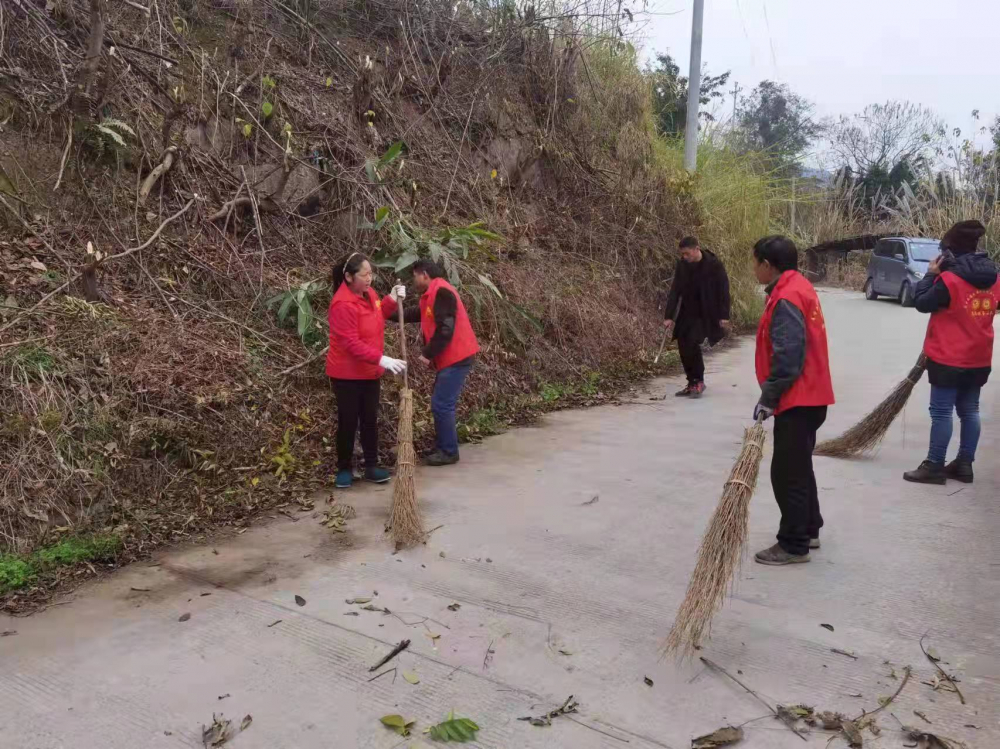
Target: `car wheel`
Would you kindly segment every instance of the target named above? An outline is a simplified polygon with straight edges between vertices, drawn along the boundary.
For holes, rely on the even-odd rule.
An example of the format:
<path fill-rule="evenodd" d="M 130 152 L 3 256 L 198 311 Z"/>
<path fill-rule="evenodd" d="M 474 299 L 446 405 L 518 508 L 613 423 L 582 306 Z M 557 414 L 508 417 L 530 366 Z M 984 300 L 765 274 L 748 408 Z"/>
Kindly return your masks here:
<path fill-rule="evenodd" d="M 865 283 L 863 290 L 864 292 L 865 298 L 871 301 L 877 300 L 878 296 L 874 289 L 874 283 L 872 278 L 868 278 Z"/>
<path fill-rule="evenodd" d="M 900 290 L 899 297 L 900 304 L 904 307 L 909 307 L 913 306 L 913 294 L 912 287 L 909 282 L 904 282 Z"/>

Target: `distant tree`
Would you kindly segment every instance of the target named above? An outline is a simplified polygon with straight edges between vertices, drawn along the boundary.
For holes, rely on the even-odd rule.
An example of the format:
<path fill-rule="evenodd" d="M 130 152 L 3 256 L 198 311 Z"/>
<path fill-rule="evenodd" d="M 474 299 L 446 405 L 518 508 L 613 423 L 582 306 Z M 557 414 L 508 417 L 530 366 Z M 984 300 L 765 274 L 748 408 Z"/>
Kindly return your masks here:
<path fill-rule="evenodd" d="M 861 186 L 866 199 L 874 198 L 878 193 L 887 194 L 897 191 L 904 182 L 914 189 L 922 175 L 929 175 L 935 157 L 941 155 L 946 131 L 943 123 L 930 109 L 908 102 L 890 101 L 884 104 L 869 105 L 861 113 L 850 116 L 842 116 L 830 129 L 829 139 L 833 156 Z"/>
<path fill-rule="evenodd" d="M 764 80 L 743 99 L 738 107 L 732 135 L 735 144 L 740 150 L 761 152 L 767 155 L 776 168 L 786 173 L 796 174 L 799 169 L 798 162 L 808 147 L 821 133 L 823 128 L 813 117 L 813 106 L 808 100 L 792 91 L 788 85 Z"/>
<path fill-rule="evenodd" d="M 688 78 L 680 75 L 680 68 L 669 53 L 656 54 L 654 65 L 647 67 L 647 72 L 652 84 L 654 101 L 653 106 L 659 132 L 665 135 L 674 136 L 682 134 L 685 129 L 687 112 Z M 699 115 L 702 120 L 709 122 L 714 121 L 713 115 L 705 108 L 714 101 L 721 100 L 725 94 L 725 87 L 731 74 L 730 70 L 720 75 L 712 76 L 703 68 L 699 98 L 700 104 Z"/>

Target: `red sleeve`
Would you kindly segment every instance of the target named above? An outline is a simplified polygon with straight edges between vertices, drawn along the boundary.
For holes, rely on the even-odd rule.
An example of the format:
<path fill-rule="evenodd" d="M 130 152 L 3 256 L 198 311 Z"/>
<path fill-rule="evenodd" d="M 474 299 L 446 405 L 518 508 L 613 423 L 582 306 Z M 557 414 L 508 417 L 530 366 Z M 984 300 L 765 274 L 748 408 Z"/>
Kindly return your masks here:
<path fill-rule="evenodd" d="M 352 356 L 362 361 L 378 365 L 382 355 L 376 348 L 361 341 L 358 332 L 358 313 L 354 305 L 342 303 L 340 304 L 332 304 L 329 311 L 328 319 L 332 340 Z"/>
<path fill-rule="evenodd" d="M 387 295 L 381 299 L 381 308 L 384 319 L 389 320 L 396 314 L 398 307 L 397 302 L 393 300 L 391 296 Z"/>

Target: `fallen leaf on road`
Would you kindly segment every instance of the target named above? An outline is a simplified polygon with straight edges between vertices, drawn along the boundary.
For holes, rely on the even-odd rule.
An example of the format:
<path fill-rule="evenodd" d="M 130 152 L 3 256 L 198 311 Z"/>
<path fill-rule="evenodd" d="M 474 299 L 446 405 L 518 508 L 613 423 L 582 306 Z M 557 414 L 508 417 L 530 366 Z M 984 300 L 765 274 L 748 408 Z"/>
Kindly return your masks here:
<path fill-rule="evenodd" d="M 301 607 L 305 606 L 307 602 L 304 598 L 298 595 L 295 595 L 294 599 L 296 604 Z"/>
<path fill-rule="evenodd" d="M 811 716 L 814 712 L 814 708 L 799 704 L 787 706 L 783 705 L 777 705 L 777 713 L 785 720 L 791 722 Z"/>
<path fill-rule="evenodd" d="M 723 727 L 711 733 L 692 739 L 691 745 L 691 749 L 715 749 L 719 747 L 728 746 L 740 741 L 745 737 L 742 728 L 736 727 Z"/>
<path fill-rule="evenodd" d="M 247 729 L 251 725 L 253 720 L 252 715 L 248 714 L 243 718 L 241 723 L 240 730 L 243 731 Z"/>
<path fill-rule="evenodd" d="M 9 631 L 4 631 L 0 633 L 0 637 L 6 637 L 13 636 L 18 634 L 17 631 L 13 630 L 7 630 Z"/>
<path fill-rule="evenodd" d="M 586 506 L 596 504 L 599 500 L 599 495 L 596 495 L 591 499 L 582 503 L 582 506 Z"/>
<path fill-rule="evenodd" d="M 818 719 L 824 730 L 833 731 L 838 731 L 842 730 L 844 717 L 842 714 L 829 711 L 824 711 L 814 716 Z"/>
<path fill-rule="evenodd" d="M 151 592 L 151 589 L 147 588 L 135 587 L 131 587 L 130 590 L 134 592 Z"/>
<path fill-rule="evenodd" d="M 415 721 L 408 721 L 398 714 L 393 714 L 384 716 L 380 719 L 381 723 L 401 736 L 405 737 L 410 734 L 410 729 L 415 723 Z"/>
<path fill-rule="evenodd" d="M 185 622 L 189 621 L 191 617 L 191 613 L 184 613 L 179 617 L 178 621 L 181 622 Z"/>
<path fill-rule="evenodd" d="M 402 672 L 402 677 L 409 683 L 415 685 L 420 683 L 420 679 L 415 673 L 407 671 Z"/>
<path fill-rule="evenodd" d="M 458 611 L 461 607 L 459 603 L 454 603 L 446 607 L 450 610 L 454 612 L 454 611 Z"/>
<path fill-rule="evenodd" d="M 475 740 L 476 732 L 481 728 L 469 718 L 456 718 L 452 710 L 444 721 L 425 730 L 433 740 L 446 742 L 450 741 L 465 742 Z"/>
<path fill-rule="evenodd" d="M 353 605 L 354 604 L 366 604 L 372 601 L 372 597 L 355 597 L 357 598 L 346 599 L 345 603 Z"/>
<path fill-rule="evenodd" d="M 652 679 L 651 679 L 647 676 L 644 677 L 644 682 L 647 686 L 651 687 L 654 686 L 654 683 Z"/>
<path fill-rule="evenodd" d="M 221 714 L 217 716 L 213 713 L 213 722 L 209 727 L 202 726 L 202 742 L 207 747 L 216 747 L 221 746 L 227 742 L 232 736 L 232 728 L 231 721 L 226 719 Z"/>
<path fill-rule="evenodd" d="M 968 749 L 964 743 L 954 739 L 947 738 L 931 733 L 922 731 L 918 729 L 904 728 L 907 737 L 927 749 Z"/>
<path fill-rule="evenodd" d="M 347 612 L 343 615 L 348 616 L 359 617 L 361 613 L 357 612 Z"/>
<path fill-rule="evenodd" d="M 231 695 L 228 693 L 223 695 L 218 696 L 218 700 L 220 700 L 220 701 L 230 697 Z"/>
<path fill-rule="evenodd" d="M 850 747 L 863 747 L 863 738 L 860 731 L 853 721 L 843 721 L 842 727 L 844 735 L 847 740 Z"/>
<path fill-rule="evenodd" d="M 436 643 L 437 640 L 440 639 L 441 635 L 436 633 L 429 632 L 425 632 L 424 635 Z"/>
<path fill-rule="evenodd" d="M 825 623 L 821 623 L 820 626 L 832 632 L 834 632 L 835 631 L 833 625 Z"/>
<path fill-rule="evenodd" d="M 560 654 L 565 656 L 569 656 L 573 655 L 573 652 L 567 649 L 558 649 Z"/>
<path fill-rule="evenodd" d="M 936 648 L 932 647 L 928 647 L 926 651 L 927 656 L 934 662 L 940 662 L 941 658 Z"/>

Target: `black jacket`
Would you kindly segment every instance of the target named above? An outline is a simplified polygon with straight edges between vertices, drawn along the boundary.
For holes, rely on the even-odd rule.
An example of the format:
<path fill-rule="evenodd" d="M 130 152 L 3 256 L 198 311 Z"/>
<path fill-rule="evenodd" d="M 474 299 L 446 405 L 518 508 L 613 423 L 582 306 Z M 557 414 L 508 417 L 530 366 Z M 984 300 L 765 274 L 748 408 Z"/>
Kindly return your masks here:
<path fill-rule="evenodd" d="M 996 283 L 998 276 L 997 265 L 984 253 L 970 253 L 942 261 L 941 271 L 950 271 L 978 289 L 988 289 Z M 980 387 L 987 382 L 992 367 L 966 369 L 948 366 L 928 359 L 928 378 L 932 385 L 943 387 Z M 949 307 L 951 303 L 950 293 L 947 286 L 937 274 L 928 274 L 918 283 L 914 293 L 914 306 L 919 312 L 931 314 Z"/>
<path fill-rule="evenodd" d="M 726 335 L 719 322 L 730 319 L 730 297 L 729 280 L 724 266 L 714 253 L 703 249 L 701 262 L 689 263 L 681 259 L 677 261 L 673 279 L 665 310 L 665 320 L 675 320 L 675 338 L 686 335 L 701 340 L 707 337 L 710 343 L 714 345 Z"/>

